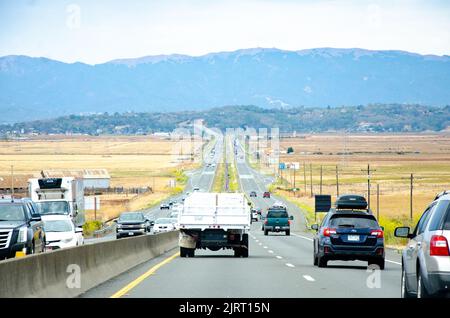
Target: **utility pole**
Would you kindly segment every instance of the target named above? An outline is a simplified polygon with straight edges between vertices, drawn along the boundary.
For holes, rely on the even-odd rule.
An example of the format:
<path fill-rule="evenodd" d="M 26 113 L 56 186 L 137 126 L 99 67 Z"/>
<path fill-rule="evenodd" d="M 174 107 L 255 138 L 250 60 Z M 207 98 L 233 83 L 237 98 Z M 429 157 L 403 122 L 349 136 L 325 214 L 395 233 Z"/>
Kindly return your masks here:
<path fill-rule="evenodd" d="M 377 171 L 375 169 L 371 170 L 370 168 L 370 164 L 368 164 L 367 167 L 367 184 L 368 200 L 368 209 L 370 209 L 370 196 L 371 198 L 370 189 L 370 184 L 371 172 Z M 366 170 L 361 170 L 364 171 Z"/>
<path fill-rule="evenodd" d="M 410 179 L 410 218 L 412 221 L 413 217 L 413 183 L 414 177 L 412 173 L 411 172 Z"/>
<path fill-rule="evenodd" d="M 320 193 L 322 196 L 322 187 L 323 181 L 322 183 L 323 177 L 323 168 L 321 164 L 320 169 Z"/>
<path fill-rule="evenodd" d="M 11 200 L 15 199 L 14 198 L 14 174 L 13 165 L 11 165 Z"/>
<path fill-rule="evenodd" d="M 312 164 L 310 164 L 310 196 L 313 197 L 313 190 L 312 175 Z"/>
<path fill-rule="evenodd" d="M 380 203 L 379 198 L 380 194 L 379 185 L 377 182 L 377 220 L 379 220 L 379 209 Z"/>
<path fill-rule="evenodd" d="M 307 186 L 306 177 L 306 164 L 304 161 L 303 165 L 304 169 L 304 191 L 306 197 Z"/>
<path fill-rule="evenodd" d="M 338 198 L 339 194 L 339 178 L 338 165 L 336 165 L 336 193 L 337 193 L 336 195 Z"/>

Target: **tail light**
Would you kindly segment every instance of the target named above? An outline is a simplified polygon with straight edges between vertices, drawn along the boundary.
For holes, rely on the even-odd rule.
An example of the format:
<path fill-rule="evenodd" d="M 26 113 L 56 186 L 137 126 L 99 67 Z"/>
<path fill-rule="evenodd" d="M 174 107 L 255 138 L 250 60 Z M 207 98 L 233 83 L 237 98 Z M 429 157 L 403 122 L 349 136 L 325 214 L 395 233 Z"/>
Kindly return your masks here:
<path fill-rule="evenodd" d="M 384 232 L 381 230 L 374 230 L 370 232 L 370 235 L 373 236 L 377 236 L 377 238 L 383 238 L 384 236 Z"/>
<path fill-rule="evenodd" d="M 449 248 L 448 243 L 446 237 L 439 235 L 434 235 L 431 237 L 430 248 L 430 256 L 449 256 Z"/>
<path fill-rule="evenodd" d="M 289 221 L 288 219 L 288 225 L 292 224 L 291 223 L 290 219 Z"/>
<path fill-rule="evenodd" d="M 334 234 L 336 234 L 336 229 L 332 228 L 324 228 L 323 233 L 324 236 L 328 237 Z"/>
<path fill-rule="evenodd" d="M 268 224 L 268 220 L 265 220 L 264 224 L 267 225 Z"/>

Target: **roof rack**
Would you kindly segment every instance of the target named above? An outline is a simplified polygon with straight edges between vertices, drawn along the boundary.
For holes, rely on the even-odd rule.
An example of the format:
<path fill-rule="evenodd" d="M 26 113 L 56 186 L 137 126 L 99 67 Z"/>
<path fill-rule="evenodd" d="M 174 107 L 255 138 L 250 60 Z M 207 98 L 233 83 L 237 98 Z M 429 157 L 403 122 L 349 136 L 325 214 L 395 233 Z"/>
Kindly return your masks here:
<path fill-rule="evenodd" d="M 442 191 L 443 192 L 437 194 L 434 200 L 436 200 L 445 195 L 450 194 L 450 190 L 446 190 Z"/>

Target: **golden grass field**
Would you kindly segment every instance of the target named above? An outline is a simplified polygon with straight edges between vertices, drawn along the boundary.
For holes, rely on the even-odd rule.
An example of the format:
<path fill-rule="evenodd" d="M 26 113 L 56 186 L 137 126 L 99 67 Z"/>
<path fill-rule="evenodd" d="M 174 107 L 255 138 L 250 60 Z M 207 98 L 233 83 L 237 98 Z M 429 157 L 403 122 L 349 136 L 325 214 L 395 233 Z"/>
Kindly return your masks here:
<path fill-rule="evenodd" d="M 413 189 L 413 217 L 415 221 L 440 191 L 450 190 L 450 134 L 400 134 L 354 135 L 318 134 L 300 136 L 296 138 L 283 138 L 280 142 L 281 157 L 279 162 L 300 162 L 300 170 L 296 171 L 295 186 L 301 190 L 295 194 L 278 189 L 279 194 L 286 196 L 304 208 L 313 211 L 314 200 L 311 196 L 310 170 L 312 166 L 312 174 L 313 194 L 320 194 L 320 170 L 322 165 L 322 194 L 332 194 L 334 200 L 337 194 L 336 181 L 336 165 L 339 172 L 339 194 L 353 193 L 362 194 L 367 197 L 367 164 L 374 170 L 371 174 L 371 208 L 374 213 L 379 211 L 380 223 L 390 223 L 401 224 L 409 221 L 410 209 L 410 175 L 414 174 Z M 294 183 L 293 171 L 284 170 L 283 175 L 284 185 L 278 184 L 278 188 L 292 188 Z M 257 166 L 267 173 L 279 173 L 272 167 L 260 162 Z M 295 153 L 287 155 L 286 151 L 288 147 L 293 147 Z M 379 208 L 377 204 L 377 183 L 380 189 L 379 202 Z M 306 188 L 305 183 L 304 172 L 306 172 Z"/>
<path fill-rule="evenodd" d="M 111 187 L 152 187 L 154 192 L 141 195 L 111 194 L 101 196 L 101 208 L 97 215 L 98 219 L 105 220 L 115 216 L 122 211 L 140 209 L 156 203 L 171 194 L 175 190 L 168 187 L 169 180 L 176 178 L 174 172 L 193 168 L 199 164 L 188 160 L 178 160 L 191 152 L 191 144 L 187 142 L 181 143 L 156 137 L 144 136 L 93 137 L 87 136 L 48 136 L 44 138 L 35 137 L 29 140 L 13 141 L 0 141 L 0 176 L 9 175 L 13 164 L 15 175 L 22 175 L 34 174 L 38 176 L 41 170 L 82 169 L 107 169 L 111 177 Z M 87 211 L 88 220 L 93 218 L 93 211 Z"/>

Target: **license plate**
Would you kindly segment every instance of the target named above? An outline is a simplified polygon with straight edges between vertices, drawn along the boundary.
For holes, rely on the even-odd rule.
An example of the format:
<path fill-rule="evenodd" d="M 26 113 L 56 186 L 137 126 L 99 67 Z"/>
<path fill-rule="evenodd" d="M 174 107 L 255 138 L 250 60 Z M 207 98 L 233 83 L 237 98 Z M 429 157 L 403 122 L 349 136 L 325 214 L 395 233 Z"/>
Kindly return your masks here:
<path fill-rule="evenodd" d="M 360 236 L 358 235 L 348 235 L 348 241 L 358 241 L 360 240 Z"/>
<path fill-rule="evenodd" d="M 129 235 L 131 236 L 135 234 L 132 232 L 128 232 L 128 236 Z"/>

